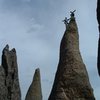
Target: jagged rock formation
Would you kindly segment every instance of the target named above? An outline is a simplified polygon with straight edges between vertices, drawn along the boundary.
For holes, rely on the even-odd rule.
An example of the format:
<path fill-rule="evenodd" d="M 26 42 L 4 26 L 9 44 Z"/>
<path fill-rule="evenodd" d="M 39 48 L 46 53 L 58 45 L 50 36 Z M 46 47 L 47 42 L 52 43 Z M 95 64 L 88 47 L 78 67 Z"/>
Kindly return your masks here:
<path fill-rule="evenodd" d="M 55 78 L 53 87 L 50 95 L 48 100 L 95 100 L 93 93 L 93 90 L 90 84 L 87 71 L 86 70 L 85 64 L 84 64 L 80 53 L 79 46 L 79 38 L 77 25 L 75 19 L 74 14 L 75 13 L 71 14 L 70 22 L 69 22 L 63 37 L 61 42 L 60 49 L 60 57 L 58 67 Z"/>
<path fill-rule="evenodd" d="M 36 69 L 33 79 L 32 83 L 31 84 L 27 93 L 26 98 L 25 100 L 42 100 L 42 92 L 41 85 L 40 72 L 39 68 L 37 69 Z"/>
<path fill-rule="evenodd" d="M 99 34 L 98 47 L 98 54 L 97 63 L 98 73 L 100 77 L 100 0 L 98 0 L 97 3 L 97 19 L 99 26 L 98 24 Z"/>
<path fill-rule="evenodd" d="M 21 93 L 19 84 L 18 73 L 18 67 L 17 62 L 16 51 L 17 50 L 13 49 L 10 51 L 9 52 L 9 47 L 7 44 L 6 46 L 3 50 L 2 55 L 2 65 L 0 67 L 0 100 L 21 100 Z"/>

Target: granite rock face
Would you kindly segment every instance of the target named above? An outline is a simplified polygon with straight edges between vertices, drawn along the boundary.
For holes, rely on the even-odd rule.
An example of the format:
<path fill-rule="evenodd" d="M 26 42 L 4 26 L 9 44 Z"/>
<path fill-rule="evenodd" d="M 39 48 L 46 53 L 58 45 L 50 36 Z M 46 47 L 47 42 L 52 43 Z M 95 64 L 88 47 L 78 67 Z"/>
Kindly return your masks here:
<path fill-rule="evenodd" d="M 9 47 L 7 44 L 6 46 L 3 50 L 2 55 L 2 65 L 0 67 L 0 100 L 21 100 L 21 94 L 19 82 L 18 75 L 18 67 L 17 63 L 16 50 L 14 49 L 13 48 L 10 52 Z"/>
<path fill-rule="evenodd" d="M 36 69 L 33 79 L 32 83 L 31 84 L 27 93 L 26 98 L 25 100 L 42 100 L 42 92 L 41 85 L 40 72 L 39 68 L 37 69 Z"/>
<path fill-rule="evenodd" d="M 100 0 L 98 0 L 97 3 L 97 18 L 98 24 L 99 34 L 98 47 L 98 52 L 97 63 L 98 73 L 100 77 Z"/>
<path fill-rule="evenodd" d="M 58 67 L 55 78 L 52 90 L 48 100 L 95 100 L 93 93 L 93 90 L 90 84 L 88 75 L 85 64 L 84 63 L 81 56 L 79 48 L 79 37 L 78 30 L 76 22 L 74 15 L 72 16 L 71 17 L 67 27 L 61 42 L 60 49 L 60 57 Z"/>

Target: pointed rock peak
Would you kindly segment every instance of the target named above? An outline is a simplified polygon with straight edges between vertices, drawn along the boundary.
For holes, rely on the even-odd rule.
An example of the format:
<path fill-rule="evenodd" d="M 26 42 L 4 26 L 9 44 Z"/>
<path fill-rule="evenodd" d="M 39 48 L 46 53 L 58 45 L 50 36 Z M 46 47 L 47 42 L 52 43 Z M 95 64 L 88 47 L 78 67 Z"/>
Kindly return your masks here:
<path fill-rule="evenodd" d="M 5 47 L 5 49 L 8 49 L 9 51 L 9 47 L 8 43 Z"/>
<path fill-rule="evenodd" d="M 3 52 L 4 53 L 5 51 L 9 51 L 9 45 L 8 44 L 4 47 Z"/>
<path fill-rule="evenodd" d="M 95 100 L 93 92 L 93 90 L 89 81 L 88 73 L 87 72 L 86 67 L 82 59 L 79 48 L 79 37 L 77 25 L 75 19 L 74 11 L 70 13 L 72 14 L 71 15 L 69 23 L 67 24 L 66 31 L 65 30 L 64 35 L 61 41 L 60 50 L 60 57 L 58 67 L 55 78 L 52 90 L 48 100 Z"/>
<path fill-rule="evenodd" d="M 38 67 L 35 71 L 40 73 L 40 69 Z"/>
<path fill-rule="evenodd" d="M 35 72 L 32 83 L 31 84 L 27 93 L 26 98 L 25 100 L 42 100 L 42 94 L 41 83 L 40 70 L 38 67 L 35 71 Z"/>
<path fill-rule="evenodd" d="M 33 76 L 33 81 L 37 81 L 35 80 L 39 81 L 40 79 L 40 69 L 38 67 L 35 71 L 34 78 Z"/>

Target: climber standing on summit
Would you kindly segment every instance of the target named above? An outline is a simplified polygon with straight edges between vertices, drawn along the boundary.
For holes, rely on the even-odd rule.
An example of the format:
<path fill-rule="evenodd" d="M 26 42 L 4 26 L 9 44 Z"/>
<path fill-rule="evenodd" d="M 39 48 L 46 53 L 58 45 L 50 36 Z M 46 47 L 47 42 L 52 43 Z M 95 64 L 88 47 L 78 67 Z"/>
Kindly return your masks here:
<path fill-rule="evenodd" d="M 61 22 L 64 22 L 65 26 L 67 27 L 69 19 L 68 20 L 66 16 L 65 19 Z"/>
<path fill-rule="evenodd" d="M 75 19 L 75 14 L 74 14 L 76 10 L 72 11 L 70 11 L 70 16 L 71 18 L 69 19 Z"/>

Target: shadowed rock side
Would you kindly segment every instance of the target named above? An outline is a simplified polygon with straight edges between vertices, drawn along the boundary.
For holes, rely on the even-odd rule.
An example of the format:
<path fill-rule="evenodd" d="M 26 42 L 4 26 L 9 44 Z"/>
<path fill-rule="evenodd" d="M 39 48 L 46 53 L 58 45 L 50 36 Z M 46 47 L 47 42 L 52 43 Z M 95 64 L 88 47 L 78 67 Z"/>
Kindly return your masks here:
<path fill-rule="evenodd" d="M 70 19 L 70 22 L 69 22 L 66 30 L 62 39 L 60 47 L 60 58 L 57 71 L 56 74 L 53 87 L 50 95 L 48 100 L 95 100 L 93 93 L 93 91 L 90 84 L 87 71 L 86 72 L 85 64 L 84 64 L 80 53 L 79 46 L 79 38 L 77 25 L 75 19 L 73 15 Z"/>
<path fill-rule="evenodd" d="M 99 77 L 100 75 L 100 38 L 99 36 L 98 45 L 98 51 L 97 62 L 97 66 Z"/>
<path fill-rule="evenodd" d="M 38 69 L 36 69 L 33 79 L 33 81 L 30 86 L 26 96 L 26 99 L 24 100 L 42 100 L 42 96 L 41 83 L 40 74 L 40 70 Z"/>
<path fill-rule="evenodd" d="M 100 0 L 97 0 L 97 19 L 99 26 L 99 30 L 100 28 Z"/>
<path fill-rule="evenodd" d="M 97 63 L 98 73 L 100 77 L 100 0 L 98 0 L 97 3 L 97 19 L 99 26 L 98 24 L 99 34 L 98 47 L 98 52 Z"/>
<path fill-rule="evenodd" d="M 16 55 L 16 51 L 17 50 L 13 49 L 10 51 L 9 52 L 9 47 L 7 44 L 6 46 L 3 50 L 2 55 L 2 65 L 0 67 L 0 100 L 21 100 L 21 93 L 19 84 L 18 73 L 17 59 Z"/>

